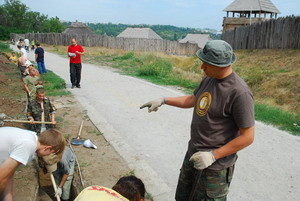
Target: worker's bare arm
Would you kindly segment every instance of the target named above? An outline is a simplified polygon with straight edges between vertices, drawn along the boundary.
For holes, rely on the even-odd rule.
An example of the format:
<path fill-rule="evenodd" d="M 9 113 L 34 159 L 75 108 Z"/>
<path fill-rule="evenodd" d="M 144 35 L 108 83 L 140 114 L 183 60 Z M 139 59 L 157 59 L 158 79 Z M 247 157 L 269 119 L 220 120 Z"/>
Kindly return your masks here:
<path fill-rule="evenodd" d="M 27 84 L 24 84 L 24 88 L 27 93 L 29 94 L 30 93 L 30 89 L 29 89 Z"/>
<path fill-rule="evenodd" d="M 195 98 L 197 98 L 193 95 L 186 95 L 188 96 L 171 97 L 169 97 L 165 98 L 165 104 L 177 107 L 184 108 L 189 108 L 194 107 L 195 102 Z"/>
<path fill-rule="evenodd" d="M 217 159 L 222 158 L 226 156 L 230 155 L 237 152 L 242 149 L 250 145 L 254 140 L 254 131 L 255 127 L 253 125 L 252 127 L 246 128 L 240 128 L 240 136 L 239 136 L 231 141 L 225 145 L 213 151 L 216 160 Z"/>
<path fill-rule="evenodd" d="M 16 169 L 20 164 L 21 163 L 11 158 L 9 158 L 3 162 L 0 166 L 0 192 L 1 192 L 5 189 L 6 185 L 9 180 L 13 175 Z"/>
<path fill-rule="evenodd" d="M 64 174 L 59 185 L 60 188 L 62 188 L 67 180 L 69 175 L 68 174 Z"/>

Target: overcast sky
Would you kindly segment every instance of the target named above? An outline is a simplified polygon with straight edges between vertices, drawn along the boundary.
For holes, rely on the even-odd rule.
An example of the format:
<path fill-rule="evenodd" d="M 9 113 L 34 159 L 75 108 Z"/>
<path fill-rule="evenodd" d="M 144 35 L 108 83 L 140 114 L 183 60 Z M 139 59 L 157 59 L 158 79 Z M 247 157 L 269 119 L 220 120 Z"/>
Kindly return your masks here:
<path fill-rule="evenodd" d="M 83 22 L 106 23 L 110 22 L 114 23 L 137 24 L 152 24 L 173 25 L 182 27 L 205 28 L 212 28 L 218 30 L 222 30 L 222 23 L 223 17 L 227 14 L 222 10 L 229 5 L 234 0 L 46 0 L 20 0 L 25 4 L 33 11 L 38 11 L 51 17 L 58 16 L 61 20 L 70 21 L 78 20 Z M 271 0 L 282 13 L 278 16 L 296 15 L 300 16 L 300 0 Z M 4 0 L 0 0 L 0 3 L 3 4 Z"/>

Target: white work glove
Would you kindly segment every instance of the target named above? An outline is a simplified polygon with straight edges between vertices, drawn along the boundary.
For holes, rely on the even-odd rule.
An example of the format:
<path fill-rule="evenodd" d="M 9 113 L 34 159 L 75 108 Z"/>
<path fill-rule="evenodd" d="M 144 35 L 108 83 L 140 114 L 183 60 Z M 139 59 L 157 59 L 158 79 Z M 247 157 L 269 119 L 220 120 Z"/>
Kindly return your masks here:
<path fill-rule="evenodd" d="M 165 98 L 158 98 L 160 99 L 156 99 L 146 103 L 141 106 L 140 109 L 142 109 L 146 107 L 148 107 L 148 111 L 149 113 L 153 111 L 157 111 L 158 110 L 158 106 L 159 107 L 164 104 L 165 104 Z"/>
<path fill-rule="evenodd" d="M 201 151 L 194 153 L 191 157 L 189 161 L 192 161 L 194 164 L 194 168 L 198 170 L 202 170 L 208 167 L 213 164 L 216 160 L 212 152 L 204 152 Z"/>
<path fill-rule="evenodd" d="M 58 187 L 56 192 L 55 193 L 55 198 L 57 196 L 61 197 L 62 193 L 62 188 L 60 187 Z"/>

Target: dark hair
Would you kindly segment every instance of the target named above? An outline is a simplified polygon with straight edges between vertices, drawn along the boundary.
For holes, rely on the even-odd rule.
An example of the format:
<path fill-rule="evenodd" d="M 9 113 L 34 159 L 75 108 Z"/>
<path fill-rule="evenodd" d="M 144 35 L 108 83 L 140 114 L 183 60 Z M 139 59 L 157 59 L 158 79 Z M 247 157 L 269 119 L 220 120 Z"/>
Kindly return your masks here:
<path fill-rule="evenodd" d="M 142 198 L 146 197 L 145 196 L 145 192 L 146 192 L 144 183 L 143 183 L 141 179 L 140 179 L 135 176 L 123 176 L 125 177 L 121 177 L 116 184 L 119 184 L 125 182 L 132 182 L 138 190 Z"/>
<path fill-rule="evenodd" d="M 40 43 L 36 43 L 36 46 L 40 46 Z"/>
<path fill-rule="evenodd" d="M 140 201 L 141 197 L 141 196 L 138 189 L 137 188 L 134 184 L 134 183 L 129 181 L 125 181 L 115 185 L 112 189 L 119 193 L 130 201 Z"/>
<path fill-rule="evenodd" d="M 40 93 L 44 93 L 45 91 L 43 87 L 40 87 L 36 89 L 36 94 Z"/>

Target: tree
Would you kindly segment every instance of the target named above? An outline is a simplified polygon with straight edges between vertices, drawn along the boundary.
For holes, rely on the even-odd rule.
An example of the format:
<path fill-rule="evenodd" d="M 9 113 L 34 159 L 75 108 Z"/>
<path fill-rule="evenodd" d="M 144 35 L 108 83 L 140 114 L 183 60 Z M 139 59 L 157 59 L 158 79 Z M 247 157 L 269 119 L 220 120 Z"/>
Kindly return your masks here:
<path fill-rule="evenodd" d="M 16 33 L 39 32 L 62 32 L 65 27 L 60 21 L 58 17 L 52 18 L 48 18 L 48 16 L 38 12 L 30 11 L 28 7 L 19 0 L 5 0 L 4 4 L 0 6 L 0 39 L 8 39 L 11 32 L 12 33 Z"/>
<path fill-rule="evenodd" d="M 25 28 L 24 25 L 24 20 L 26 17 L 26 12 L 28 11 L 28 7 L 24 4 L 23 4 L 18 0 L 5 0 L 5 3 L 1 6 L 2 16 L 1 14 L 2 19 L 0 22 L 2 26 L 9 27 L 16 27 Z"/>
<path fill-rule="evenodd" d="M 40 30 L 42 31 L 40 32 L 55 32 L 59 33 L 63 31 L 65 27 L 64 26 L 60 21 L 58 17 L 54 17 L 56 18 L 52 18 L 48 19 L 43 22 Z"/>

